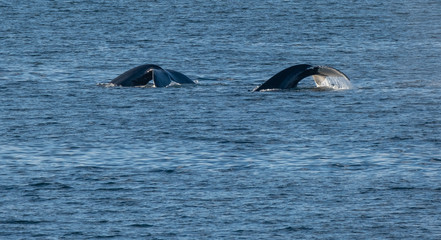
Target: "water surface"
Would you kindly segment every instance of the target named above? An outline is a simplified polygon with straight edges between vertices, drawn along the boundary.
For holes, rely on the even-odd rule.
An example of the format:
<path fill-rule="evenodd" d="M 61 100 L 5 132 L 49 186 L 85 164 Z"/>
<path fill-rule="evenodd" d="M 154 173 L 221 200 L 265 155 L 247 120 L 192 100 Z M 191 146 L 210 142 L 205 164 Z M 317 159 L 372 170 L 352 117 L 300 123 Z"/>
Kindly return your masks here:
<path fill-rule="evenodd" d="M 399 1 L 265 1 L 261 2 L 176 0 L 172 1 L 34 1 L 0 3 L 0 197 L 0 238 L 5 239 L 242 239 L 338 239 L 407 238 L 435 239 L 441 236 L 441 174 L 441 123 L 440 106 L 441 75 L 438 70 L 441 63 L 441 5 L 436 1 L 403 2 Z M 254 92 L 250 91 L 284 68 L 301 63 L 333 66 L 348 75 L 353 86 L 350 90 L 317 90 L 312 79 L 304 79 L 296 90 L 284 91 Z M 101 86 L 126 70 L 146 62 L 182 72 L 198 82 L 195 86 L 175 86 L 167 88 L 130 88 Z"/>

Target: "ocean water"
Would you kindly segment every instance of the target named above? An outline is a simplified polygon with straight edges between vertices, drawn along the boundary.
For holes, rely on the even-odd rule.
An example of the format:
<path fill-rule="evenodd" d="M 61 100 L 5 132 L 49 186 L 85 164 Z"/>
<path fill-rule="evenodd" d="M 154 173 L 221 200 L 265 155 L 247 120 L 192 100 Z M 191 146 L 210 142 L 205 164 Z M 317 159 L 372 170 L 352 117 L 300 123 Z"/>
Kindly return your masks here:
<path fill-rule="evenodd" d="M 441 3 L 433 0 L 411 1 L 336 1 L 332 0 L 296 1 L 210 1 L 188 0 L 162 1 L 51 1 L 31 0 L 27 1 L 0 1 L 0 182 L 0 239 L 436 239 L 441 238 L 441 72 Z M 316 87 L 312 78 L 301 81 L 297 89 L 286 91 L 250 92 L 277 72 L 290 66 L 302 63 L 333 66 L 351 78 L 351 88 L 343 90 Z M 160 88 L 107 87 L 102 86 L 129 68 L 148 63 L 182 72 L 196 81 L 197 85 Z"/>

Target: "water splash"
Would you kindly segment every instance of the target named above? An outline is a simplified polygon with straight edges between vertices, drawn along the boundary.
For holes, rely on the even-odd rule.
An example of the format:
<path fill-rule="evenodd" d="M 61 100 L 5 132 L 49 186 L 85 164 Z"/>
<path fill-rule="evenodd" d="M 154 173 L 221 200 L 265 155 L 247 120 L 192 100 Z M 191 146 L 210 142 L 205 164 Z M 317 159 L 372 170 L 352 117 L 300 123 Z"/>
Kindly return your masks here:
<path fill-rule="evenodd" d="M 114 87 L 118 86 L 112 83 L 98 83 L 95 85 L 102 87 L 107 87 L 105 88 Z"/>
<path fill-rule="evenodd" d="M 324 87 L 341 90 L 344 89 L 350 89 L 353 87 L 351 82 L 346 78 L 344 77 L 328 76 L 319 84 L 317 84 L 317 87 Z"/>

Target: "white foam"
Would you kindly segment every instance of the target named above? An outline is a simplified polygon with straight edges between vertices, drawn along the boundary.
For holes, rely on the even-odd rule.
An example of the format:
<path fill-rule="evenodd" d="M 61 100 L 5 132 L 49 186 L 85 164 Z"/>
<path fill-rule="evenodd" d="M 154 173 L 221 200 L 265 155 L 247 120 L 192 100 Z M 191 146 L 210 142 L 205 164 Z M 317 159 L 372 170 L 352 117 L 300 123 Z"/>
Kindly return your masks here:
<path fill-rule="evenodd" d="M 97 83 L 97 86 L 106 87 L 115 87 L 116 85 L 112 83 Z"/>

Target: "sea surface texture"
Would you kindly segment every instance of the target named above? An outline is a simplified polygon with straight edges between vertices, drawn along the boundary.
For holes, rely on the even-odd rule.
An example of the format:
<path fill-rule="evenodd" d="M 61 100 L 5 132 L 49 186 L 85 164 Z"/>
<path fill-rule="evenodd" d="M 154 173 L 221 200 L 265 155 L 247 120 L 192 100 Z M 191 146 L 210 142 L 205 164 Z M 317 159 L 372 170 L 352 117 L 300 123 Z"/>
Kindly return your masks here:
<path fill-rule="evenodd" d="M 331 0 L 269 1 L 211 1 L 189 0 L 162 1 L 42 0 L 16 1 L 0 0 L 0 239 L 441 239 L 441 2 L 436 0 L 406 1 L 397 0 L 383 1 L 370 0 L 350 1 Z M 352 88 L 344 90 L 316 87 L 312 78 L 306 78 L 293 90 L 255 92 L 251 91 L 281 70 L 296 64 L 327 65 L 344 72 L 351 80 Z M 165 88 L 143 87 L 113 87 L 106 84 L 123 72 L 140 64 L 154 64 L 181 72 L 198 82 L 194 85 L 175 85 Z"/>

